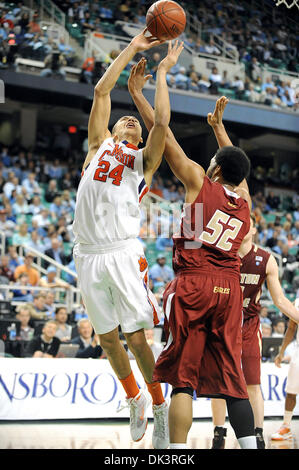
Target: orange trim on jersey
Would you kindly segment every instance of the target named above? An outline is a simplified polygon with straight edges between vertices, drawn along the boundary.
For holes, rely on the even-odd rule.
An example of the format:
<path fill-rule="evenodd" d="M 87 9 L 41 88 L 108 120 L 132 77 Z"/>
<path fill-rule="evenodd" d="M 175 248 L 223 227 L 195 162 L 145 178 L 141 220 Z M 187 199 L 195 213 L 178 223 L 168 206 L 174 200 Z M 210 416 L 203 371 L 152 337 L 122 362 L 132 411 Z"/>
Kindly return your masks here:
<path fill-rule="evenodd" d="M 142 199 L 149 190 L 148 186 L 147 188 L 146 186 L 145 188 L 141 194 L 139 198 L 139 203 L 140 203 Z"/>
<path fill-rule="evenodd" d="M 128 142 L 126 145 L 125 143 L 126 147 L 136 150 L 139 150 L 139 148 L 133 144 L 132 144 Z"/>
<path fill-rule="evenodd" d="M 153 309 L 153 317 L 154 325 L 156 325 L 160 323 L 160 320 L 159 320 L 157 312 L 154 306 L 154 305 L 149 297 L 150 296 L 147 296 L 150 303 Z"/>

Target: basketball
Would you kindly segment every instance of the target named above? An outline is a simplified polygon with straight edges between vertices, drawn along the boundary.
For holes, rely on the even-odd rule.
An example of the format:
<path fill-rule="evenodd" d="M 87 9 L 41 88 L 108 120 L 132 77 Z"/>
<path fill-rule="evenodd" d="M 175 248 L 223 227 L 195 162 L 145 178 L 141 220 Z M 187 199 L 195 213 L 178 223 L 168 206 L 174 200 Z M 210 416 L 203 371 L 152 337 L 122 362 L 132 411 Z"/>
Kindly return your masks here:
<path fill-rule="evenodd" d="M 151 34 L 161 40 L 170 40 L 176 38 L 184 31 L 186 24 L 186 15 L 184 9 L 177 3 L 173 1 L 161 0 L 154 3 L 148 10 L 146 16 L 146 22 L 147 28 Z"/>

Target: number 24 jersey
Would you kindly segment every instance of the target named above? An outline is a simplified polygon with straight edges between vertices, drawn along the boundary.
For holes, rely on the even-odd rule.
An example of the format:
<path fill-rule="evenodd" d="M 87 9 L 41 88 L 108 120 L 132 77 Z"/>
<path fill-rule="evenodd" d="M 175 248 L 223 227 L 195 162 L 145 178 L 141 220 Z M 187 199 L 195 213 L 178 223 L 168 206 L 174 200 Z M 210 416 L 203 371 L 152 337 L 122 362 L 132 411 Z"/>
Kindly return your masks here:
<path fill-rule="evenodd" d="M 140 229 L 140 214 L 139 205 L 142 198 L 148 190 L 143 176 L 143 150 L 125 141 L 116 143 L 112 137 L 104 141 L 91 161 L 82 173 L 81 180 L 77 192 L 73 231 L 75 235 L 75 242 L 90 245 L 107 246 L 111 244 L 138 237 Z"/>

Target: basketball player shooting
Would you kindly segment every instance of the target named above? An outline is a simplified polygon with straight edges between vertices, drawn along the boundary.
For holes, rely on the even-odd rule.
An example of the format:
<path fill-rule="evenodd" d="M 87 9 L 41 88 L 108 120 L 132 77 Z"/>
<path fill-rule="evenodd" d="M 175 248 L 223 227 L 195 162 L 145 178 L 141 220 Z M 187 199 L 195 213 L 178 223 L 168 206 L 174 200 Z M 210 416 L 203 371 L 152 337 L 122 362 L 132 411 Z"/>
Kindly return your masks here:
<path fill-rule="evenodd" d="M 243 291 L 243 315 L 242 338 L 242 367 L 245 378 L 247 389 L 255 420 L 255 433 L 257 440 L 257 446 L 260 450 L 265 448 L 263 433 L 264 409 L 264 402 L 260 387 L 261 379 L 261 347 L 262 339 L 260 329 L 260 320 L 259 315 L 261 307 L 259 300 L 263 284 L 266 281 L 274 305 L 291 320 L 291 324 L 296 324 L 292 321 L 298 318 L 298 313 L 295 307 L 285 296 L 280 284 L 278 267 L 274 256 L 267 251 L 255 245 L 253 239 L 256 233 L 255 218 L 252 213 L 251 218 L 250 230 L 243 240 L 239 250 L 239 255 L 241 259 L 241 287 Z M 226 405 L 225 400 L 211 399 L 214 428 L 214 435 L 212 448 L 216 449 L 225 447 L 226 428 L 224 427 L 226 412 Z M 232 145 L 222 120 L 225 107 L 228 100 L 218 100 L 213 114 L 209 113 L 208 122 L 212 127 L 218 143 L 219 147 Z"/>
<path fill-rule="evenodd" d="M 186 192 L 184 211 L 182 215 L 181 233 L 173 237 L 174 245 L 173 265 L 176 277 L 167 287 L 163 296 L 167 344 L 157 361 L 153 377 L 157 381 L 170 383 L 173 387 L 169 414 L 170 448 L 186 448 L 187 437 L 192 423 L 192 403 L 194 390 L 198 396 L 219 397 L 226 399 L 229 418 L 241 448 L 257 448 L 254 432 L 254 419 L 241 366 L 242 330 L 242 293 L 240 285 L 240 265 L 238 250 L 250 227 L 250 198 L 247 191 L 243 189 L 243 198 L 237 194 L 236 188 L 244 183 L 250 169 L 249 159 L 241 149 L 232 146 L 220 148 L 212 159 L 206 177 L 204 169 L 200 165 L 188 158 L 177 142 L 172 132 L 168 129 L 166 139 L 164 156 L 176 177 L 184 184 Z M 132 70 L 128 84 L 132 98 L 148 130 L 152 129 L 154 111 L 141 92 L 150 75 L 144 75 L 146 62 L 143 58 Z"/>
<path fill-rule="evenodd" d="M 176 63 L 183 48 L 182 43 L 169 44 L 167 56 L 158 64 L 154 122 L 144 148 L 139 150 L 138 146 L 142 141 L 140 124 L 134 116 L 125 116 L 118 120 L 110 134 L 108 127 L 111 109 L 110 94 L 121 72 L 137 52 L 148 49 L 163 42 L 145 36 L 146 30 L 135 37 L 110 66 L 95 87 L 94 98 L 88 125 L 88 153 L 83 166 L 82 177 L 78 188 L 73 228 L 75 236 L 74 257 L 81 292 L 90 320 L 111 365 L 125 390 L 130 411 L 130 428 L 132 440 L 137 441 L 143 437 L 147 425 L 146 410 L 153 401 L 154 428 L 152 442 L 154 448 L 167 448 L 169 444 L 168 429 L 168 407 L 164 399 L 160 383 L 153 383 L 152 376 L 155 363 L 153 354 L 145 339 L 144 328 L 150 329 L 159 322 L 157 304 L 148 287 L 148 269 L 142 246 L 138 240 L 140 225 L 139 203 L 148 190 L 154 173 L 160 164 L 164 149 L 166 133 L 170 118 L 170 108 L 166 74 Z M 119 325 L 144 377 L 148 390 L 139 391 L 127 354 L 119 339 Z"/>

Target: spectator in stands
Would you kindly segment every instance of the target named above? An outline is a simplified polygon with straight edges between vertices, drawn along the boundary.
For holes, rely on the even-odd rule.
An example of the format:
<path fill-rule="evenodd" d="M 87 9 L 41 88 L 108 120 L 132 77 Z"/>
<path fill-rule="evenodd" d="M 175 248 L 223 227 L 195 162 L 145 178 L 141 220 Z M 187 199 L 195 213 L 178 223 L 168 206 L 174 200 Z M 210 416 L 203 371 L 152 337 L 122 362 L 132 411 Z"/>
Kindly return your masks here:
<path fill-rule="evenodd" d="M 16 301 L 32 302 L 33 301 L 33 297 L 32 292 L 30 288 L 29 277 L 27 273 L 23 272 L 19 276 L 15 285 L 16 289 L 13 289 L 12 294 L 13 292 L 13 300 Z"/>
<path fill-rule="evenodd" d="M 26 355 L 36 358 L 51 358 L 56 357 L 61 343 L 61 341 L 57 338 L 55 336 L 57 329 L 57 323 L 53 320 L 48 320 L 44 326 L 41 335 L 35 337 L 30 341 L 26 350 Z"/>
<path fill-rule="evenodd" d="M 268 205 L 271 210 L 276 210 L 278 209 L 280 204 L 280 200 L 279 196 L 275 195 L 275 194 L 272 190 L 267 197 L 266 200 L 266 201 Z"/>
<path fill-rule="evenodd" d="M 46 297 L 46 293 L 41 291 L 34 295 L 33 302 L 30 304 L 32 308 L 32 318 L 34 319 L 43 320 L 47 320 L 49 317 L 47 308 L 45 306 Z"/>
<path fill-rule="evenodd" d="M 8 248 L 9 266 L 11 270 L 15 271 L 16 268 L 24 263 L 22 257 L 19 256 L 16 249 L 16 246 L 12 245 L 11 244 Z"/>
<path fill-rule="evenodd" d="M 282 254 L 281 252 L 282 258 L 283 274 L 282 279 L 287 281 L 290 284 L 292 284 L 296 271 L 299 267 L 299 263 L 295 255 L 289 253 L 289 245 L 285 244 L 282 249 Z"/>
<path fill-rule="evenodd" d="M 45 198 L 46 202 L 51 203 L 52 203 L 55 198 L 55 197 L 59 195 L 59 193 L 57 185 L 57 181 L 54 179 L 50 179 L 47 189 L 45 193 Z"/>
<path fill-rule="evenodd" d="M 53 202 L 51 203 L 50 208 L 50 213 L 52 220 L 56 220 L 63 215 L 64 211 L 63 210 L 61 196 L 56 196 Z"/>
<path fill-rule="evenodd" d="M 32 222 L 36 222 L 37 227 L 39 228 L 48 229 L 48 228 L 51 223 L 50 217 L 49 216 L 49 212 L 47 208 L 43 207 L 40 212 L 32 217 Z"/>
<path fill-rule="evenodd" d="M 57 44 L 54 44 L 53 49 L 51 53 L 47 55 L 44 61 L 45 68 L 41 71 L 40 75 L 43 77 L 51 77 L 54 75 L 53 74 L 63 79 L 65 79 L 66 75 L 64 68 L 67 64 L 67 62 L 64 56 L 60 52 L 58 48 Z"/>
<path fill-rule="evenodd" d="M 81 30 L 83 34 L 87 33 L 89 31 L 93 31 L 94 29 L 94 23 L 91 17 L 91 15 L 89 11 L 86 11 L 85 10 L 83 19 L 81 21 Z"/>
<path fill-rule="evenodd" d="M 20 329 L 20 339 L 24 341 L 29 341 L 33 338 L 34 334 L 34 328 L 32 328 L 29 324 L 29 323 L 31 319 L 31 307 L 26 304 L 22 304 L 16 308 L 16 319 L 21 322 Z"/>
<path fill-rule="evenodd" d="M 55 304 L 55 295 L 54 291 L 51 291 L 51 290 L 46 293 L 45 305 L 44 305 L 47 311 L 47 314 L 49 318 L 54 318 L 55 314 L 56 307 Z"/>
<path fill-rule="evenodd" d="M 91 57 L 87 57 L 83 63 L 82 67 L 81 76 L 81 80 L 84 82 L 91 84 L 93 83 L 93 78 L 95 66 L 95 51 L 92 51 Z"/>
<path fill-rule="evenodd" d="M 262 323 L 261 326 L 262 337 L 271 337 L 272 335 L 272 326 L 270 324 L 266 323 Z"/>
<path fill-rule="evenodd" d="M 186 70 L 185 67 L 181 66 L 179 69 L 178 73 L 175 76 L 175 85 L 177 89 L 182 89 L 186 90 L 188 87 L 189 80 L 186 74 Z"/>
<path fill-rule="evenodd" d="M 38 182 L 36 180 L 36 174 L 34 173 L 29 173 L 27 177 L 22 181 L 22 186 L 26 189 L 28 196 L 29 194 L 30 199 L 34 197 L 32 196 L 39 196 L 41 193 L 41 189 Z"/>
<path fill-rule="evenodd" d="M 158 255 L 156 259 L 156 263 L 151 267 L 149 271 L 149 275 L 153 282 L 154 287 L 155 287 L 157 283 L 161 282 L 165 284 L 173 279 L 174 275 L 172 268 L 166 265 L 166 256 L 162 253 Z"/>
<path fill-rule="evenodd" d="M 274 322 L 273 327 L 272 337 L 278 337 L 282 338 L 284 337 L 285 329 L 285 321 L 281 319 L 278 319 Z"/>
<path fill-rule="evenodd" d="M 77 322 L 77 327 L 79 335 L 71 340 L 71 344 L 79 344 L 79 349 L 75 357 L 82 358 L 99 358 L 102 353 L 102 349 L 100 345 L 98 335 L 92 336 L 93 332 L 93 328 L 89 320 L 83 318 Z"/>
<path fill-rule="evenodd" d="M 13 213 L 15 216 L 28 214 L 29 212 L 29 208 L 28 204 L 26 200 L 22 194 L 17 194 L 16 196 L 16 200 L 14 204 L 12 204 L 12 207 Z"/>
<path fill-rule="evenodd" d="M 6 237 L 8 238 L 12 238 L 15 230 L 16 224 L 16 223 L 11 220 L 7 219 L 7 210 L 5 209 L 1 209 L 0 212 L 0 231 L 4 232 Z"/>
<path fill-rule="evenodd" d="M 54 266 L 50 266 L 47 268 L 47 272 L 46 276 L 42 276 L 39 282 L 39 286 L 46 288 L 46 289 L 59 288 L 69 289 L 70 285 L 64 281 L 57 277 L 57 271 L 55 267 Z"/>
<path fill-rule="evenodd" d="M 65 265 L 70 261 L 70 259 L 68 255 L 67 257 L 61 249 L 61 243 L 57 238 L 53 238 L 51 241 L 51 248 L 45 251 L 45 255 L 46 255 L 53 259 L 58 263 Z"/>
<path fill-rule="evenodd" d="M 270 76 L 268 76 L 265 81 L 261 86 L 261 91 L 264 92 L 262 91 L 267 91 L 268 89 L 272 89 L 274 88 L 274 84 Z"/>
<path fill-rule="evenodd" d="M 205 52 L 209 54 L 218 55 L 222 54 L 221 53 L 221 52 L 217 46 L 215 45 L 215 41 L 211 38 L 210 37 L 209 43 L 205 45 Z"/>
<path fill-rule="evenodd" d="M 231 86 L 231 82 L 228 77 L 228 73 L 227 70 L 224 70 L 222 74 L 222 78 L 220 84 L 221 87 L 224 88 L 230 88 Z"/>
<path fill-rule="evenodd" d="M 251 61 L 249 65 L 249 75 L 251 79 L 255 83 L 260 83 L 261 81 L 262 71 L 259 63 L 256 57 L 252 57 Z"/>
<path fill-rule="evenodd" d="M 14 272 L 9 265 L 9 257 L 6 255 L 2 255 L 1 257 L 0 272 L 0 276 L 3 278 L 5 278 L 10 282 L 14 281 Z"/>
<path fill-rule="evenodd" d="M 29 206 L 29 213 L 33 215 L 33 216 L 39 214 L 43 208 L 43 205 L 41 204 L 41 200 L 39 196 L 35 195 L 36 196 L 33 196 L 31 203 Z"/>
<path fill-rule="evenodd" d="M 248 99 L 249 103 L 250 102 L 256 103 L 260 101 L 260 95 L 255 89 L 253 84 L 251 83 L 250 83 L 247 90 L 245 90 L 244 95 L 244 97 Z"/>
<path fill-rule="evenodd" d="M 30 240 L 30 236 L 28 232 L 28 226 L 26 223 L 22 223 L 19 227 L 19 231 L 13 235 L 12 240 L 12 244 L 17 246 L 20 245 L 25 244 Z"/>
<path fill-rule="evenodd" d="M 152 56 L 152 57 L 148 59 L 147 67 L 149 71 L 149 72 L 152 76 L 152 80 L 155 81 L 156 79 L 156 74 L 158 66 L 161 60 L 161 55 L 159 52 L 155 52 Z"/>
<path fill-rule="evenodd" d="M 260 312 L 260 322 L 261 324 L 265 323 L 271 326 L 273 324 L 268 316 L 268 308 L 266 306 L 262 306 Z"/>
<path fill-rule="evenodd" d="M 37 230 L 32 230 L 31 234 L 30 235 L 31 238 L 30 239 L 25 245 L 27 249 L 32 249 L 32 248 L 42 253 L 45 251 L 45 247 L 39 235 Z"/>
<path fill-rule="evenodd" d="M 57 307 L 55 314 L 55 320 L 57 324 L 57 329 L 55 335 L 58 338 L 63 342 L 67 342 L 71 340 L 72 330 L 72 326 L 68 324 L 67 325 L 68 316 L 67 311 L 65 307 Z"/>
<path fill-rule="evenodd" d="M 24 272 L 28 274 L 29 280 L 30 285 L 35 286 L 37 286 L 40 278 L 40 276 L 38 272 L 35 268 L 32 267 L 32 263 L 34 259 L 34 254 L 27 252 L 24 258 L 24 264 L 17 267 L 16 268 L 14 272 L 14 276 L 16 280 L 18 279 L 20 274 Z"/>

